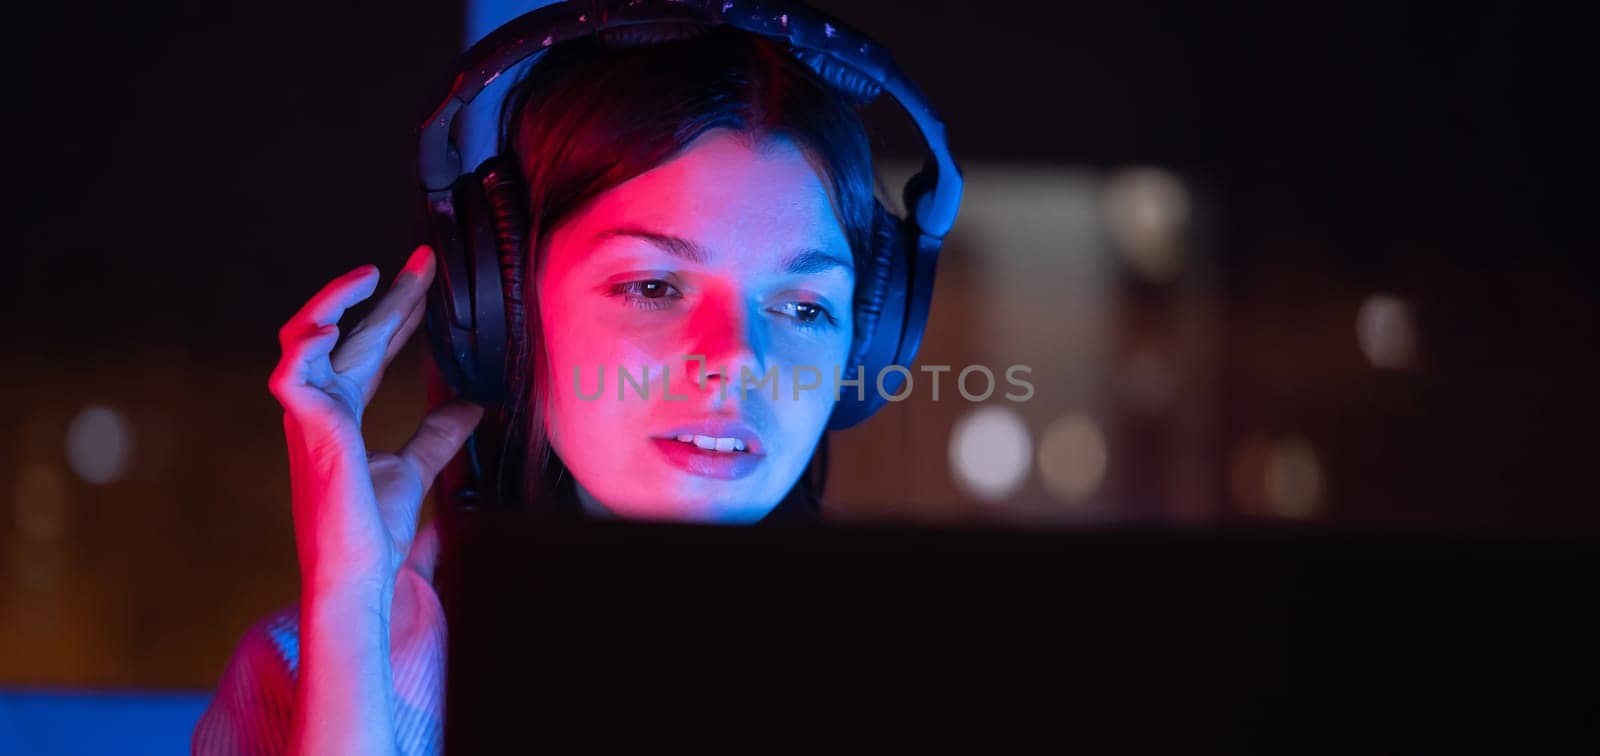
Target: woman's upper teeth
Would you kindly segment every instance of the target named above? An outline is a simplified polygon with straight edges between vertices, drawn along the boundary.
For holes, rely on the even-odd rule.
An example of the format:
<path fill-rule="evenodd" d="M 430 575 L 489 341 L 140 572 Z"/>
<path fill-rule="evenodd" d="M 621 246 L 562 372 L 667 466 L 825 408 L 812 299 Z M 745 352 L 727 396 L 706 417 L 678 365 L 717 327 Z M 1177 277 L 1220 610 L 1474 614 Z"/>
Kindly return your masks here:
<path fill-rule="evenodd" d="M 746 451 L 746 444 L 740 439 L 728 437 L 716 437 L 694 434 L 677 434 L 676 440 L 687 443 L 692 443 L 701 449 L 720 451 Z"/>

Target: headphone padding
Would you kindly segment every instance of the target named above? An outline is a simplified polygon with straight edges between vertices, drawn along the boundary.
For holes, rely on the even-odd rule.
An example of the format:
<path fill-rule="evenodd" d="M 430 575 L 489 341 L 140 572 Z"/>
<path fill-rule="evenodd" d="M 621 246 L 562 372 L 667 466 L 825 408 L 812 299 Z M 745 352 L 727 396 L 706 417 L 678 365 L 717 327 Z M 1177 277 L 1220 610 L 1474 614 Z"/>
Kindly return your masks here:
<path fill-rule="evenodd" d="M 871 415 L 884 401 L 878 394 L 875 382 L 878 372 L 892 362 L 901 338 L 903 326 L 903 298 L 894 296 L 895 287 L 905 285 L 906 257 L 904 222 L 880 203 L 875 203 L 873 223 L 864 280 L 858 281 L 853 311 L 855 328 L 847 363 L 841 373 L 842 380 L 865 380 L 865 400 L 858 399 L 856 390 L 842 387 L 829 424 L 829 429 L 840 430 L 850 427 Z"/>
<path fill-rule="evenodd" d="M 501 502 L 515 499 L 516 476 L 508 476 L 507 462 L 515 465 L 521 459 L 524 441 L 516 396 L 527 392 L 528 344 L 525 334 L 524 241 L 528 235 L 524 212 L 526 198 L 514 161 L 498 156 L 484 162 L 474 174 L 486 208 L 494 254 L 495 284 L 502 304 L 504 336 L 498 378 L 503 388 L 501 406 L 480 424 L 478 435 L 483 441 L 485 474 L 491 476 L 485 483 Z"/>

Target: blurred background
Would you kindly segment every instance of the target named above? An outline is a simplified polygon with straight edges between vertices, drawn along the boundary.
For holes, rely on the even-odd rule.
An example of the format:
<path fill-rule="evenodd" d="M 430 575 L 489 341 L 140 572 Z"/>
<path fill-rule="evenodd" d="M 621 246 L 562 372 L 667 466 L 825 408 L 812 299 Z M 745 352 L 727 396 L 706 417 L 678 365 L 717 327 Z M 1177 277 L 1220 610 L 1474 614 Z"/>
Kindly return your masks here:
<path fill-rule="evenodd" d="M 1592 435 L 1600 418 L 1593 173 L 1576 159 L 1587 136 L 1568 110 L 1582 98 L 1574 24 L 1523 7 L 1159 2 L 993 4 L 818 0 L 816 4 L 882 41 L 940 111 L 968 183 L 961 217 L 945 248 L 920 364 L 987 365 L 1000 383 L 987 402 L 961 400 L 948 373 L 935 403 L 920 372 L 912 398 L 835 438 L 828 518 L 1080 528 L 1129 523 L 1599 534 Z M 464 32 L 459 2 L 146 2 L 25 3 L 8 45 L 4 200 L 12 236 L 0 292 L 5 318 L 0 422 L 0 687 L 201 690 L 211 687 L 244 629 L 297 595 L 281 413 L 266 389 L 280 323 L 328 278 L 368 261 L 393 274 L 415 241 L 414 131 L 443 87 Z M 366 422 L 372 446 L 396 447 L 423 411 L 423 344 L 415 339 L 391 370 Z M 909 131 L 874 105 L 883 172 L 894 187 L 909 170 Z M 1006 401 L 1005 367 L 1022 364 L 1036 390 L 1027 402 Z"/>

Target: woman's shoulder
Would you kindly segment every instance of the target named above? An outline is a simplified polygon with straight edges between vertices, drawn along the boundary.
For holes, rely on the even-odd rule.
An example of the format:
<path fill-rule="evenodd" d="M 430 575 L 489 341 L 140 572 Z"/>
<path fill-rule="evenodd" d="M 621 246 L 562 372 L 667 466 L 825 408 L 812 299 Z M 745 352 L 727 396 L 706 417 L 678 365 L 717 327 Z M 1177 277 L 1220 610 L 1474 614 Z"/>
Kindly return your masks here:
<path fill-rule="evenodd" d="M 297 605 L 290 605 L 279 609 L 259 621 L 246 632 L 239 645 L 241 651 L 250 651 L 258 660 L 284 670 L 291 680 L 298 673 L 299 659 L 299 611 Z"/>
<path fill-rule="evenodd" d="M 299 604 L 278 610 L 252 625 L 240 640 L 221 677 L 214 698 L 198 724 L 193 737 L 194 754 L 229 753 L 274 754 L 286 751 L 292 722 L 295 683 L 300 664 Z M 446 631 L 442 607 L 427 580 L 412 569 L 401 570 L 396 596 L 403 606 L 390 630 L 390 659 L 394 689 L 396 739 L 403 754 L 438 754 L 442 749 L 443 689 Z"/>
<path fill-rule="evenodd" d="M 280 753 L 286 750 L 291 721 L 295 679 L 299 664 L 299 613 L 296 605 L 273 612 L 250 627 L 242 637 L 225 668 L 212 701 L 197 724 L 192 741 L 194 754 L 227 753 Z"/>
<path fill-rule="evenodd" d="M 292 684 L 298 672 L 300 654 L 299 647 L 299 611 L 297 605 L 291 605 L 279 609 L 267 615 L 249 627 L 237 643 L 234 653 L 224 674 L 223 681 L 227 681 L 228 673 L 236 667 L 241 667 L 258 674 L 270 672 L 280 674 Z"/>

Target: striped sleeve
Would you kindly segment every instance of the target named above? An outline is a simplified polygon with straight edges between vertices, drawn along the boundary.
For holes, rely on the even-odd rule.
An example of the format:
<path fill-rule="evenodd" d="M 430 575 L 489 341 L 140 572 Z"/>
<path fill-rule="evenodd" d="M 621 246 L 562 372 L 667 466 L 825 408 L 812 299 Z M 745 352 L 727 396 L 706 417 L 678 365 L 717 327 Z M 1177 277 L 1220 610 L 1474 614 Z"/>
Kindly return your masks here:
<path fill-rule="evenodd" d="M 214 698 L 197 725 L 192 738 L 192 752 L 198 756 L 244 755 L 259 756 L 284 754 L 288 747 L 299 657 L 297 606 L 275 613 L 246 632 L 223 674 Z M 445 625 L 443 609 L 430 584 L 415 571 L 401 570 L 396 590 L 407 594 L 399 600 L 407 602 L 406 621 L 391 626 L 390 655 L 395 694 L 393 700 L 396 737 L 400 752 L 409 756 L 430 756 L 441 753 L 443 730 L 442 691 L 445 657 Z"/>
<path fill-rule="evenodd" d="M 286 753 L 298 660 L 297 615 L 293 608 L 276 613 L 251 628 L 242 639 L 224 671 L 214 697 L 198 723 L 192 737 L 192 752 L 198 756 L 265 756 Z"/>

